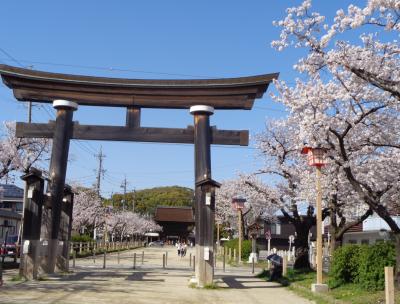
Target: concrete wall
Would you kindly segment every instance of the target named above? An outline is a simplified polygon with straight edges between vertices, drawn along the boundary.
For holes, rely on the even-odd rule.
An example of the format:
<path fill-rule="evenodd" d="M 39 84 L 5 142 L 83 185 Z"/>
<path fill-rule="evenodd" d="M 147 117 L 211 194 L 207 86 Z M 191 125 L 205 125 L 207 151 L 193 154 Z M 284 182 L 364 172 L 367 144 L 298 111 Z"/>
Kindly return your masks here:
<path fill-rule="evenodd" d="M 374 244 L 378 241 L 382 241 L 387 240 L 390 238 L 389 232 L 376 230 L 374 231 L 352 232 L 346 233 L 344 234 L 343 239 L 343 244 Z"/>

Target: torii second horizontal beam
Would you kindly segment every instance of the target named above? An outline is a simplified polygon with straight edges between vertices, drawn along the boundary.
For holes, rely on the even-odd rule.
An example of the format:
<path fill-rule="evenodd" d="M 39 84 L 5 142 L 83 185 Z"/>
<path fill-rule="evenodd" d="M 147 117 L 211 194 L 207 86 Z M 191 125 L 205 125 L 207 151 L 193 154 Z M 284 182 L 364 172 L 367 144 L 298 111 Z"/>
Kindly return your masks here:
<path fill-rule="evenodd" d="M 127 141 L 142 142 L 177 143 L 182 143 L 187 144 L 194 143 L 194 129 L 190 125 L 187 129 L 169 128 L 163 128 L 141 127 L 137 128 L 122 126 L 81 125 L 74 121 L 72 139 L 87 140 Z M 211 131 L 211 144 L 226 145 L 234 145 L 247 146 L 249 142 L 249 134 L 248 130 L 219 130 L 212 126 Z M 53 138 L 54 129 L 55 125 L 54 122 L 44 123 L 29 123 L 17 122 L 16 127 L 16 136 L 20 138 Z"/>

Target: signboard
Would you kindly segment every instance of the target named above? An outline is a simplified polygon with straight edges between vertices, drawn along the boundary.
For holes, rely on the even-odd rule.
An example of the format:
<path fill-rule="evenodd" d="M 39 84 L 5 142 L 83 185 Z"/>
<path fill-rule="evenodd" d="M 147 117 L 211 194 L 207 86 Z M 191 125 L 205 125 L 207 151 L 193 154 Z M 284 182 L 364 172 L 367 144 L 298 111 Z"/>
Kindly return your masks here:
<path fill-rule="evenodd" d="M 266 230 L 265 233 L 265 237 L 267 240 L 271 240 L 271 231 L 270 230 Z"/>
<path fill-rule="evenodd" d="M 204 260 L 208 260 L 207 261 L 210 259 L 210 251 L 209 247 L 204 247 Z"/>
<path fill-rule="evenodd" d="M 211 192 L 207 192 L 206 195 L 206 205 L 211 205 Z"/>
<path fill-rule="evenodd" d="M 26 254 L 30 253 L 29 252 L 29 246 L 30 242 L 29 240 L 25 240 L 23 244 L 23 252 L 21 253 Z"/>

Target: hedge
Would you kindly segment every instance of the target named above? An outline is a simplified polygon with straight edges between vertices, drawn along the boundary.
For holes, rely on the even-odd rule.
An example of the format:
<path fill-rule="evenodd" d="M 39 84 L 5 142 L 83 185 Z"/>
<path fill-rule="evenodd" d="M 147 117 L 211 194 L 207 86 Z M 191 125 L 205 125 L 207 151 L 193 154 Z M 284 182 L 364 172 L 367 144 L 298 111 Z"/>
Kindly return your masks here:
<path fill-rule="evenodd" d="M 393 242 L 379 242 L 371 246 L 365 245 L 345 245 L 335 250 L 329 275 L 329 281 L 328 283 L 331 288 L 334 288 L 347 283 L 355 283 L 368 290 L 384 290 L 384 266 L 395 266 L 395 248 Z"/>
<path fill-rule="evenodd" d="M 88 242 L 92 242 L 93 240 L 93 238 L 89 235 L 85 235 L 75 234 L 71 236 L 71 241 L 74 242 L 83 242 L 81 243 Z"/>
<path fill-rule="evenodd" d="M 347 245 L 337 248 L 332 256 L 333 261 L 331 265 L 329 279 L 329 286 L 332 288 L 338 287 L 346 283 L 354 283 L 358 282 L 359 267 L 359 263 L 361 255 L 363 250 L 367 250 L 368 246 L 352 245 Z"/>
<path fill-rule="evenodd" d="M 247 260 L 249 257 L 252 250 L 252 245 L 250 240 L 242 240 L 241 249 L 241 256 L 242 260 Z M 231 250 L 236 249 L 237 252 L 238 250 L 238 239 L 233 239 L 224 243 L 224 246 L 227 248 L 231 248 Z"/>
<path fill-rule="evenodd" d="M 362 257 L 361 257 L 359 265 L 359 278 L 358 276 L 359 283 L 364 289 L 373 290 L 383 290 L 385 285 L 384 268 L 386 266 L 394 266 L 396 257 L 394 242 L 381 242 L 368 248 L 368 250 L 363 251 Z"/>

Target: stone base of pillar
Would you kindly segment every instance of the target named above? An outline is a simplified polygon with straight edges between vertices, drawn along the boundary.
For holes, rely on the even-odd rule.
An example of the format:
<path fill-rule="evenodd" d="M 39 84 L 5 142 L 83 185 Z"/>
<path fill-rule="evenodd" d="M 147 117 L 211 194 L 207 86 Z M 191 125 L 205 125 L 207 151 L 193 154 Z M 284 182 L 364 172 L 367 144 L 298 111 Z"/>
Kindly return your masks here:
<path fill-rule="evenodd" d="M 315 283 L 311 285 L 311 288 L 312 292 L 319 293 L 329 292 L 328 291 L 329 289 L 327 284 L 317 284 Z"/>
<path fill-rule="evenodd" d="M 20 270 L 20 275 L 24 277 L 24 278 L 28 280 L 37 279 L 39 275 L 40 268 L 39 264 L 40 262 L 38 257 L 39 255 L 39 244 L 40 244 L 38 240 L 31 240 L 29 241 L 25 241 L 25 246 L 20 250 L 28 249 L 22 254 L 20 262 L 21 263 Z"/>
<path fill-rule="evenodd" d="M 194 277 L 191 277 L 189 281 L 189 285 L 193 285 L 197 286 L 198 282 L 199 281 L 195 278 L 197 277 L 192 276 Z"/>
<path fill-rule="evenodd" d="M 196 272 L 197 287 L 201 288 L 205 286 L 213 284 L 214 274 L 214 259 L 213 252 L 210 247 L 198 245 L 196 247 L 196 269 L 195 274 Z M 206 258 L 206 252 L 208 252 Z"/>
<path fill-rule="evenodd" d="M 252 263 L 252 259 L 254 258 L 254 263 L 257 263 L 258 262 L 258 258 L 257 253 L 255 253 L 251 252 L 249 258 L 248 263 Z"/>
<path fill-rule="evenodd" d="M 63 271 L 64 261 L 60 261 L 58 258 L 59 254 L 61 254 L 62 246 L 62 244 L 60 249 L 60 244 L 58 239 L 49 239 L 48 242 L 48 248 L 47 246 L 48 251 L 46 261 L 47 266 L 46 271 L 47 274 L 52 274 L 61 270 L 62 271 Z"/>
<path fill-rule="evenodd" d="M 190 278 L 189 282 L 189 286 L 194 287 L 194 286 L 198 288 L 204 288 L 204 286 L 199 286 L 199 283 L 197 279 L 194 276 Z M 223 280 L 221 279 L 214 279 L 212 283 L 206 285 L 211 285 L 211 284 L 215 285 L 218 285 L 219 283 L 223 283 Z"/>

